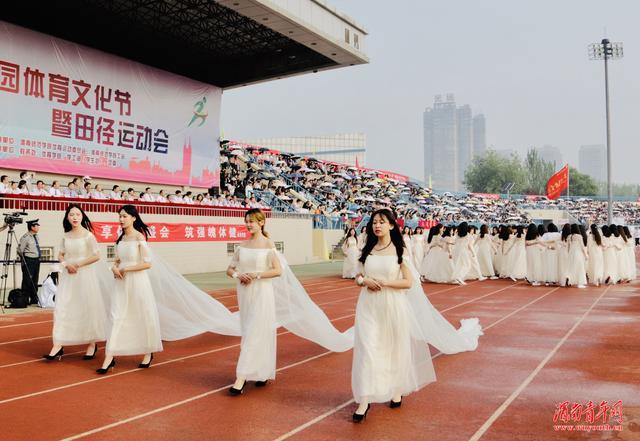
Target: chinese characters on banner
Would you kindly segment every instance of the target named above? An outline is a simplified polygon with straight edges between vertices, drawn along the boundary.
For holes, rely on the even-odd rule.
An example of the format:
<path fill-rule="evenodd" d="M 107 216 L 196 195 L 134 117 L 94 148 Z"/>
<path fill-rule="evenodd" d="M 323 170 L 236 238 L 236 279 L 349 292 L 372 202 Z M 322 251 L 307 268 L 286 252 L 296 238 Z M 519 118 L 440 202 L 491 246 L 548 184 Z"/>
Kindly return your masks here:
<path fill-rule="evenodd" d="M 569 182 L 569 174 L 568 165 L 565 165 L 562 169 L 552 176 L 547 183 L 547 197 L 552 200 L 557 198 L 561 195 L 564 190 L 568 188 Z"/>
<path fill-rule="evenodd" d="M 245 240 L 249 238 L 249 234 L 244 225 L 220 224 L 152 223 L 148 224 L 150 232 L 148 239 L 149 242 L 192 242 L 213 241 L 224 242 Z M 96 238 L 99 243 L 114 243 L 121 233 L 120 224 L 113 222 L 92 222 L 93 227 Z"/>
<path fill-rule="evenodd" d="M 219 184 L 219 120 L 221 89 L 183 77 L 0 21 L 0 167 L 74 175 L 87 175 L 112 179 L 210 188 Z M 50 52 L 50 56 L 37 55 Z"/>

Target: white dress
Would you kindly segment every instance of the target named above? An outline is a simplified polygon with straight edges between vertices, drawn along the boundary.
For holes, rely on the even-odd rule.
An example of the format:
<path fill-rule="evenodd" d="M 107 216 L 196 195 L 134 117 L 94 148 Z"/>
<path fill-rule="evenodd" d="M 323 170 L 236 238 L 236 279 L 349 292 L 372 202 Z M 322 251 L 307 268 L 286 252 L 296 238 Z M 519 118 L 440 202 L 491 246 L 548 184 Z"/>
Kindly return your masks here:
<path fill-rule="evenodd" d="M 513 241 L 511 247 L 508 251 L 507 255 L 504 257 L 505 261 L 503 266 L 505 267 L 505 274 L 509 277 L 516 279 L 525 279 L 527 272 L 527 268 L 525 244 L 524 236 L 520 237 L 515 236 L 509 240 Z"/>
<path fill-rule="evenodd" d="M 559 263 L 558 259 L 559 251 L 557 247 L 561 237 L 560 233 L 556 232 L 547 232 L 542 236 L 541 240 L 545 246 L 543 253 L 543 262 L 544 282 L 549 283 L 559 283 L 559 278 L 558 274 L 559 268 Z M 551 249 L 547 247 L 552 245 L 556 249 Z"/>
<path fill-rule="evenodd" d="M 108 311 L 105 304 L 104 297 L 100 288 L 96 274 L 96 263 L 79 268 L 75 274 L 70 274 L 63 268 L 60 273 L 55 302 L 53 333 L 53 345 L 70 345 L 90 343 L 106 340 Z M 64 255 L 64 261 L 70 264 L 75 264 L 99 254 L 98 245 L 94 235 L 87 231 L 83 237 L 74 238 L 67 235 L 63 237 L 60 250 Z"/>
<path fill-rule="evenodd" d="M 473 249 L 473 238 L 469 235 L 462 237 L 457 237 L 452 253 L 453 257 L 453 271 L 452 280 L 459 280 L 461 281 L 478 278 L 480 275 L 477 266 L 477 261 Z"/>
<path fill-rule="evenodd" d="M 560 286 L 566 286 L 567 279 L 569 276 L 569 243 L 570 235 L 565 241 L 561 240 L 557 241 L 556 245 L 558 252 L 558 265 L 557 270 L 558 278 L 558 282 Z"/>
<path fill-rule="evenodd" d="M 581 234 L 573 234 L 568 238 L 569 246 L 568 275 L 567 276 L 569 280 L 569 284 L 573 286 L 582 285 L 586 285 L 587 282 L 586 277 L 586 260 L 584 252 L 585 248 L 583 238 Z"/>
<path fill-rule="evenodd" d="M 614 239 L 614 236 L 606 237 L 602 236 L 602 243 L 604 248 L 603 257 L 603 281 L 608 281 L 610 283 L 616 283 L 620 280 L 616 255 L 617 251 Z"/>
<path fill-rule="evenodd" d="M 476 242 L 477 252 L 477 258 L 480 269 L 482 276 L 487 277 L 491 277 L 495 276 L 495 272 L 493 264 L 494 251 L 493 246 L 492 237 L 488 235 L 483 236 L 485 237 L 478 237 Z"/>
<path fill-rule="evenodd" d="M 526 258 L 527 270 L 526 279 L 530 282 L 545 282 L 545 277 L 543 263 L 543 257 L 544 249 L 539 240 L 535 240 L 531 241 L 526 241 Z"/>
<path fill-rule="evenodd" d="M 275 378 L 276 368 L 276 332 L 277 328 L 276 313 L 276 306 L 272 279 L 253 280 L 249 285 L 242 285 L 238 280 L 237 289 L 242 334 L 240 355 L 237 363 L 236 376 L 251 381 L 263 381 Z M 238 247 L 236 268 L 239 273 L 265 272 L 271 268 L 270 259 L 274 250 L 265 248 L 254 248 Z"/>
<path fill-rule="evenodd" d="M 113 325 L 107 341 L 106 351 L 114 355 L 129 355 L 144 354 L 162 351 L 161 333 L 157 306 L 150 280 L 146 270 L 125 273 L 124 279 L 115 279 L 111 311 Z M 119 269 L 151 261 L 146 241 L 133 241 L 121 240 L 116 246 L 116 254 L 120 261 Z"/>
<path fill-rule="evenodd" d="M 407 234 L 403 236 L 403 240 L 406 251 L 405 255 L 413 261 L 414 260 L 413 256 L 412 243 L 412 236 Z"/>
<path fill-rule="evenodd" d="M 414 260 L 414 264 L 416 268 L 420 268 L 425 254 L 425 238 L 424 234 L 417 234 L 412 236 L 411 240 L 412 246 L 412 251 Z"/>
<path fill-rule="evenodd" d="M 604 282 L 604 262 L 603 247 L 597 244 L 592 234 L 589 234 L 588 239 L 588 244 L 587 246 L 589 258 L 587 267 L 587 271 L 589 282 L 593 284 L 600 284 Z"/>
<path fill-rule="evenodd" d="M 636 258 L 635 251 L 635 242 L 633 238 L 631 238 L 626 242 L 626 246 L 628 269 L 628 275 L 630 280 L 635 280 L 637 276 Z"/>
<path fill-rule="evenodd" d="M 628 268 L 629 270 L 626 248 L 626 243 L 623 238 L 619 236 L 617 237 L 612 236 L 616 245 L 616 258 L 618 271 L 618 275 L 620 280 L 629 280 L 630 276 L 628 273 Z"/>
<path fill-rule="evenodd" d="M 425 276 L 426 279 L 432 282 L 439 283 L 449 283 L 453 281 L 453 274 L 454 268 L 453 263 L 453 259 L 449 257 L 449 251 L 453 246 L 454 240 L 450 237 L 438 237 L 438 246 L 433 247 L 429 255 L 428 267 Z M 437 238 L 432 238 L 432 245 L 435 240 Z"/>
<path fill-rule="evenodd" d="M 355 278 L 358 272 L 358 259 L 360 255 L 360 250 L 358 247 L 356 238 L 350 237 L 344 242 L 342 249 L 345 255 L 344 257 L 342 277 L 345 278 L 351 279 Z"/>
<path fill-rule="evenodd" d="M 360 293 L 356 308 L 355 327 L 355 337 L 352 368 L 352 389 L 355 401 L 359 403 L 365 401 L 371 403 L 388 401 L 396 395 L 406 395 L 435 380 L 435 374 L 427 344 L 413 341 L 412 336 L 419 333 L 415 317 L 410 307 L 405 290 L 386 288 L 376 292 L 369 292 L 365 286 Z M 388 280 L 396 280 L 402 277 L 396 255 L 369 255 L 364 266 L 364 273 L 366 277 Z"/>

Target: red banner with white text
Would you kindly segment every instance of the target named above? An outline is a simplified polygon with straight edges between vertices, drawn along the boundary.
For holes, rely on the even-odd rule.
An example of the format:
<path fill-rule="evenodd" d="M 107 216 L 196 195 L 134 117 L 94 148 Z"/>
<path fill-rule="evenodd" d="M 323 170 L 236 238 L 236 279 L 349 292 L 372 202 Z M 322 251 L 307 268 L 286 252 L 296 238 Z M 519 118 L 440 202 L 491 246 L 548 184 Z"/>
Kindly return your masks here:
<path fill-rule="evenodd" d="M 561 195 L 564 190 L 568 188 L 569 178 L 569 174 L 568 165 L 565 165 L 562 169 L 552 176 L 547 183 L 547 198 L 551 200 L 556 199 Z"/>
<path fill-rule="evenodd" d="M 244 225 L 222 224 L 195 224 L 173 223 L 148 223 L 150 234 L 147 241 L 151 242 L 208 242 L 212 241 L 221 242 L 229 242 L 249 239 L 249 234 Z M 95 237 L 99 243 L 114 243 L 120 235 L 121 231 L 120 225 L 115 222 L 92 222 Z"/>

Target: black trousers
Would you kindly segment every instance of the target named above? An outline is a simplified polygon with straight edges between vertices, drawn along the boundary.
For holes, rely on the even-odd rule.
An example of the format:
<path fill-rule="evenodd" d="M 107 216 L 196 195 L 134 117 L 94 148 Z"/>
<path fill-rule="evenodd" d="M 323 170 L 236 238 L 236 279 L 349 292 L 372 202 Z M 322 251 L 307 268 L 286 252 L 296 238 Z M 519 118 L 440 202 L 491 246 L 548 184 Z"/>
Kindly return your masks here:
<path fill-rule="evenodd" d="M 29 295 L 30 303 L 37 304 L 38 300 L 37 292 L 39 276 L 40 262 L 39 258 L 32 258 L 24 256 L 21 263 L 22 277 L 22 282 L 21 289 Z"/>
<path fill-rule="evenodd" d="M 635 244 L 636 246 L 640 245 L 640 238 L 635 238 Z"/>

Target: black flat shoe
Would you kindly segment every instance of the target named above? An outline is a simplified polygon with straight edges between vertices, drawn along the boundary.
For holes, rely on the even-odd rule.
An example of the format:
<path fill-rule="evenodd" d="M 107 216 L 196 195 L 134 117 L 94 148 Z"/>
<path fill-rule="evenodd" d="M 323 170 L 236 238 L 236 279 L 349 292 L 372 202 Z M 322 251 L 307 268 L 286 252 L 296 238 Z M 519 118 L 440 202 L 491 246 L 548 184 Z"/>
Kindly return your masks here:
<path fill-rule="evenodd" d="M 138 367 L 139 368 L 149 368 L 153 359 L 153 354 L 152 352 L 150 359 L 148 363 L 140 363 Z"/>
<path fill-rule="evenodd" d="M 364 414 L 359 414 L 355 412 L 354 411 L 352 418 L 354 423 L 355 422 L 359 423 L 361 422 L 365 419 L 370 408 L 370 404 L 368 404 Z"/>
<path fill-rule="evenodd" d="M 115 366 L 115 358 L 113 358 L 109 365 L 108 364 L 107 368 L 100 368 L 96 370 L 96 373 L 102 375 L 106 374 L 107 373 L 109 369 L 113 369 Z"/>
<path fill-rule="evenodd" d="M 262 381 L 256 381 L 255 384 L 256 387 L 265 387 L 267 385 L 268 381 L 269 380 L 266 380 Z"/>
<path fill-rule="evenodd" d="M 61 348 L 57 353 L 53 355 L 45 354 L 43 355 L 43 359 L 44 358 L 51 361 L 57 358 L 60 361 L 62 357 L 64 354 L 63 348 Z"/>
<path fill-rule="evenodd" d="M 397 408 L 401 407 L 402 403 L 402 400 L 401 400 L 398 402 L 391 400 L 389 404 L 390 408 Z"/>
<path fill-rule="evenodd" d="M 242 394 L 245 386 L 246 385 L 246 381 L 245 381 L 240 389 L 235 389 L 237 388 L 231 387 L 229 390 L 229 394 L 233 396 L 237 396 Z"/>
<path fill-rule="evenodd" d="M 83 360 L 90 360 L 94 359 L 98 349 L 98 345 L 96 343 L 93 354 L 91 355 L 86 355 L 88 354 L 83 355 Z"/>

